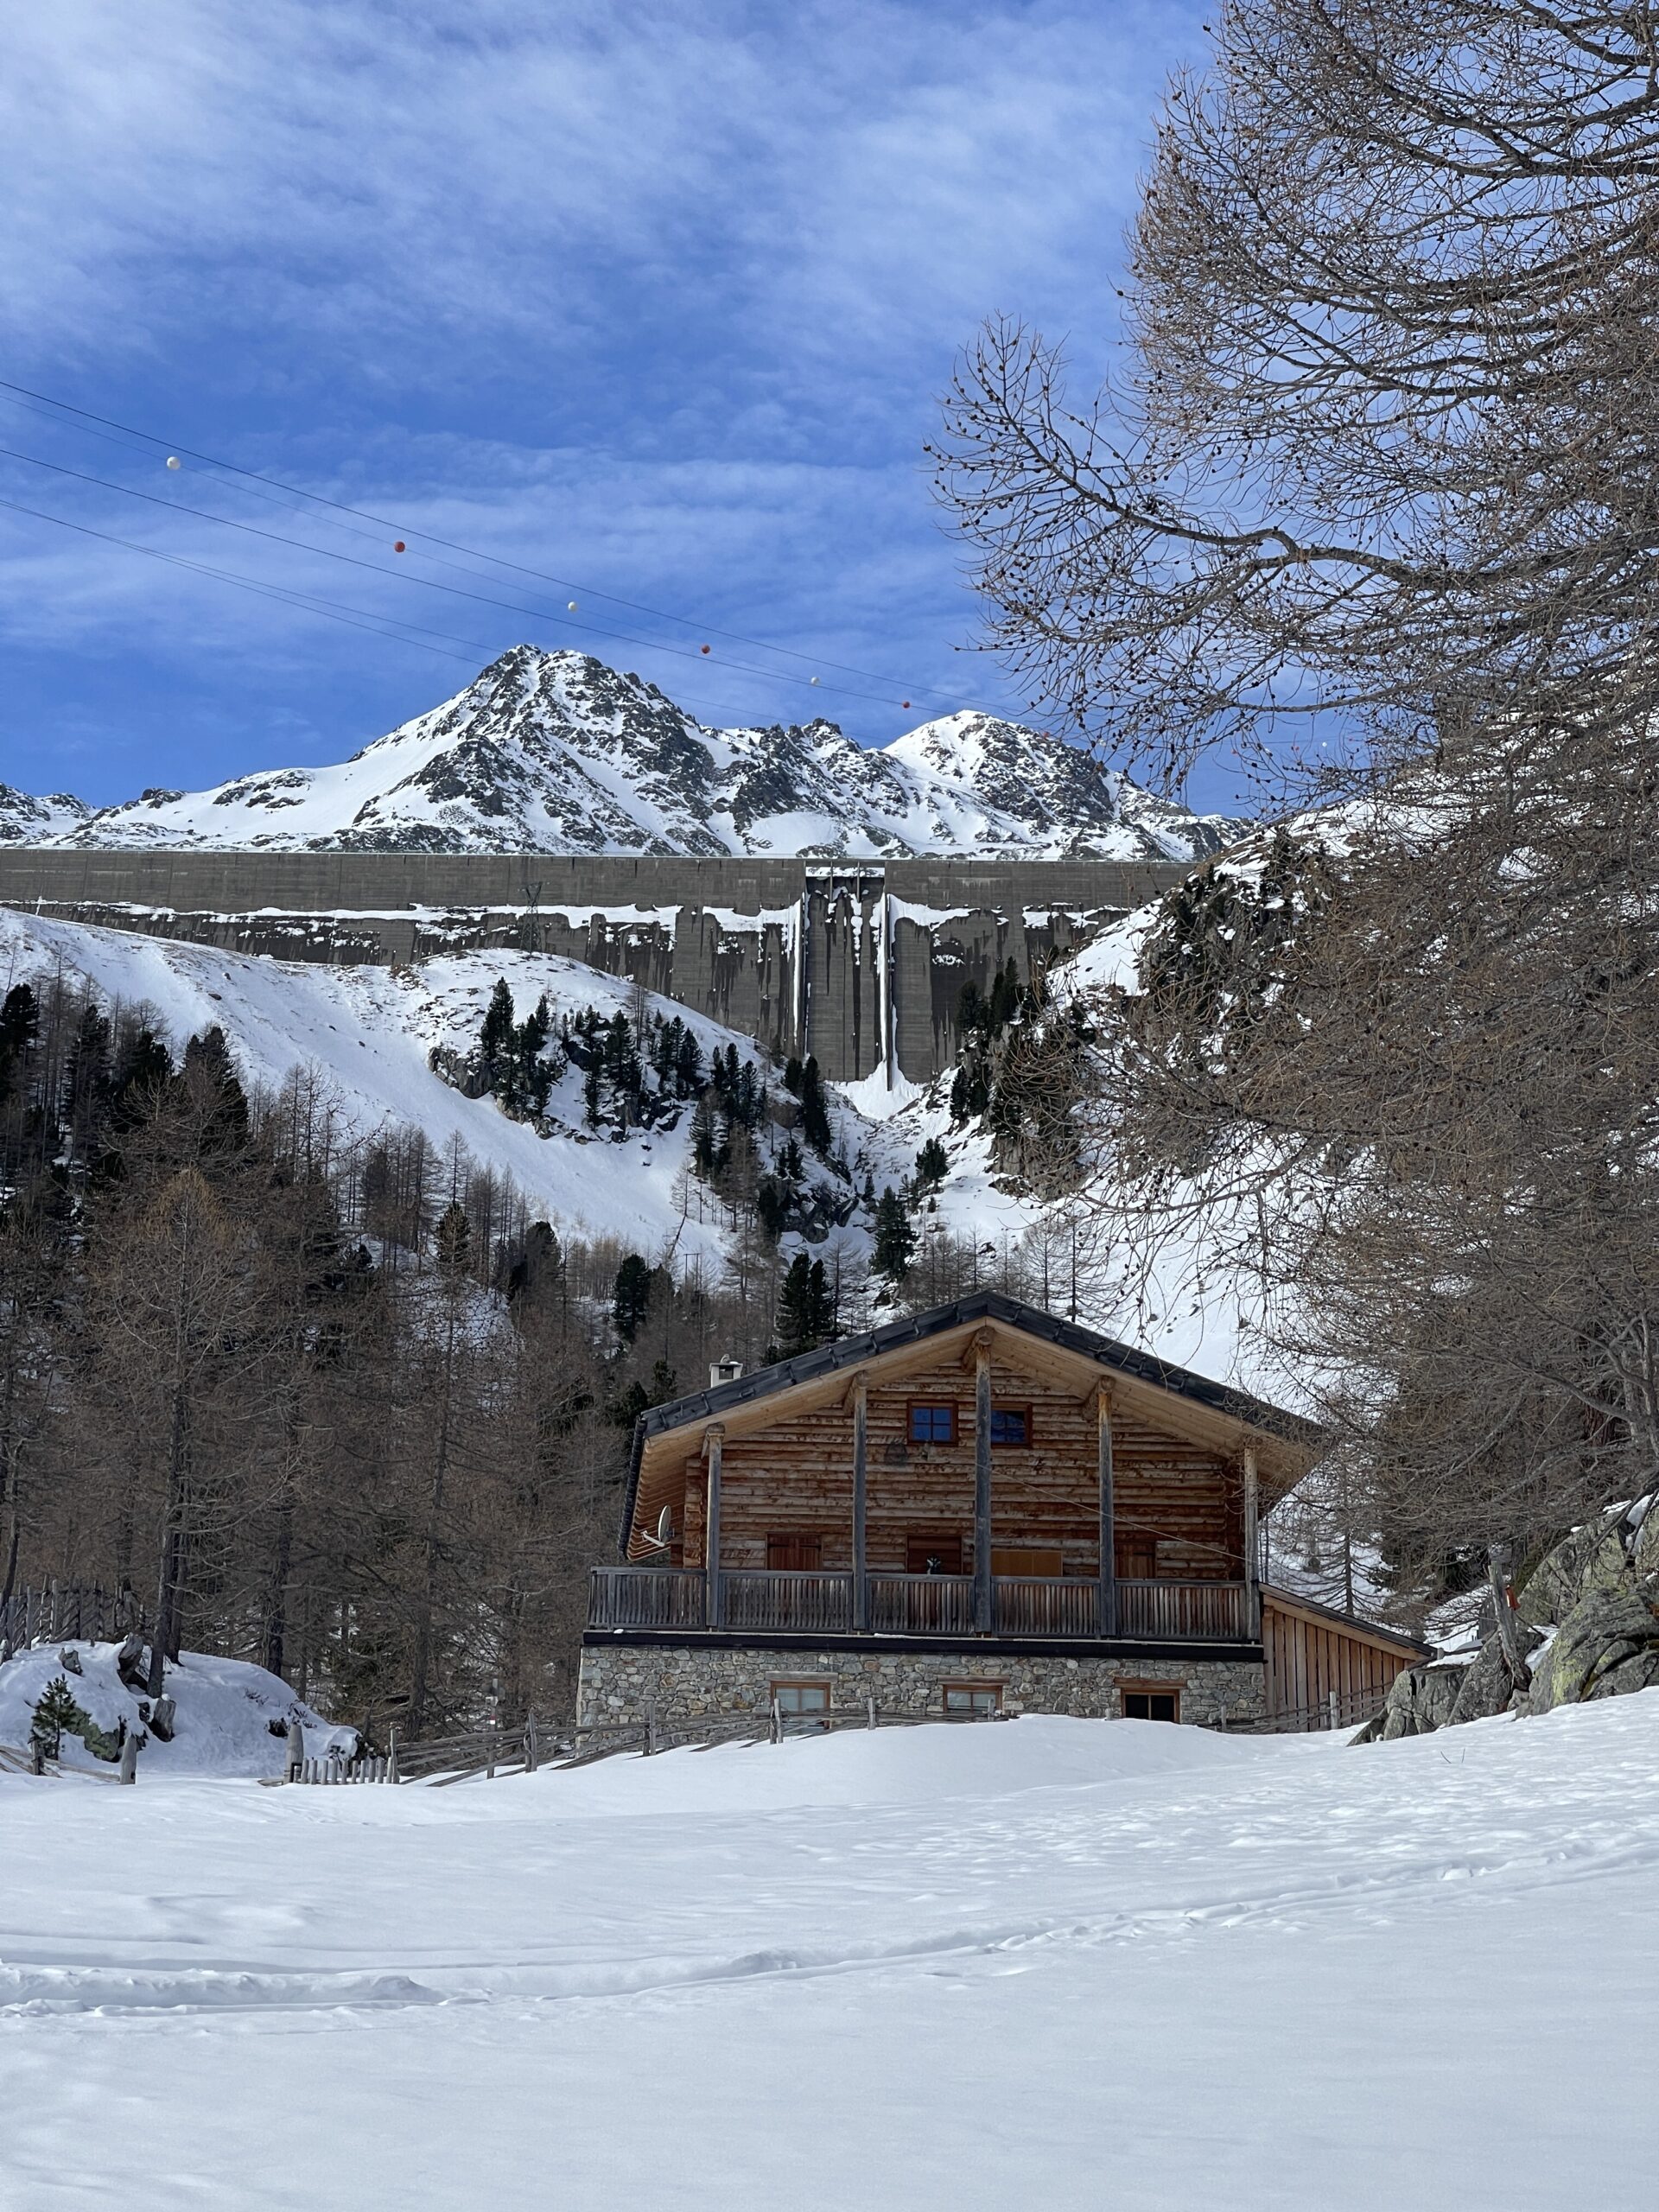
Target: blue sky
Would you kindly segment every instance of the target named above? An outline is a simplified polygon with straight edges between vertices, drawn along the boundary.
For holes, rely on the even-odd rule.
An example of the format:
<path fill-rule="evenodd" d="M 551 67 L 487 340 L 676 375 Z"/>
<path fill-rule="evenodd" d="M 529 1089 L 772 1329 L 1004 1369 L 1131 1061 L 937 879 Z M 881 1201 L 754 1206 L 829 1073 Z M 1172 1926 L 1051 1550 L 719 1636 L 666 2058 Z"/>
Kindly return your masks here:
<path fill-rule="evenodd" d="M 110 801 L 153 784 L 192 787 L 264 765 L 334 760 L 456 690 L 488 656 L 520 639 L 579 645 L 649 677 L 707 721 L 774 721 L 822 711 L 869 744 L 959 702 L 1026 711 L 996 664 L 973 652 L 977 610 L 933 505 L 922 454 L 956 351 L 988 313 L 1015 312 L 1067 341 L 1080 380 L 1107 365 L 1122 234 L 1166 73 L 1202 46 L 1198 5 L 1090 0 L 837 0 L 837 4 L 527 4 L 209 0 L 60 0 L 11 15 L 0 116 L 2 377 L 161 437 L 155 449 L 0 404 L 0 446 L 372 563 L 368 571 L 1 458 L 0 498 L 161 550 L 448 633 L 448 658 L 0 508 L 0 779 Z M 189 447 L 389 518 L 385 531 L 293 513 L 204 467 L 164 469 L 166 445 Z M 475 545 L 575 586 L 444 571 L 417 544 L 394 556 L 395 527 Z M 705 636 L 703 625 L 893 677 L 878 686 L 824 669 L 814 691 L 790 661 Z M 516 612 L 429 592 L 418 577 L 519 602 Z M 1224 804 L 1233 779 L 1217 766 L 1188 796 Z M 601 591 L 684 619 L 624 613 Z"/>

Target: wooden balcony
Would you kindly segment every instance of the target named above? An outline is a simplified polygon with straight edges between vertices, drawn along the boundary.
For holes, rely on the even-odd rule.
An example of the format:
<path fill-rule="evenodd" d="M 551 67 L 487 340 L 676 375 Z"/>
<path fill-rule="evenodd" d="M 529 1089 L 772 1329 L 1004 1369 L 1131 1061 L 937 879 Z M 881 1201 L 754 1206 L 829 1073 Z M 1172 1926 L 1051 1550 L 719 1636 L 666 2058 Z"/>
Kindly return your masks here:
<path fill-rule="evenodd" d="M 772 1572 L 722 1570 L 717 1618 L 721 1632 L 948 1637 L 1087 1641 L 1100 1637 L 1098 1585 L 1090 1578 L 996 1577 L 992 1586 L 992 1626 L 984 1632 L 976 1625 L 976 1583 L 971 1576 L 871 1573 L 868 1578 L 868 1630 L 858 1629 L 855 1580 L 850 1572 Z M 1244 1583 L 1121 1580 L 1116 1584 L 1117 1639 L 1248 1642 L 1253 1640 L 1249 1594 Z M 590 1631 L 709 1631 L 709 1578 L 702 1572 L 641 1567 L 594 1569 L 588 1625 Z"/>

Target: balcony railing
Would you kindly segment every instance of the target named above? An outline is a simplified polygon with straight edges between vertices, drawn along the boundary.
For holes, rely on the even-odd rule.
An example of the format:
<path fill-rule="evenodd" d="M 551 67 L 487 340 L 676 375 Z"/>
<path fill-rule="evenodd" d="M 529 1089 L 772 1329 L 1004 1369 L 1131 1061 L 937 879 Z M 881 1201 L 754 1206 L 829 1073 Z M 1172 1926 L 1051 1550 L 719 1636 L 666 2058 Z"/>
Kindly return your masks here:
<path fill-rule="evenodd" d="M 726 1569 L 721 1575 L 722 1603 L 721 1626 L 734 1630 L 773 1630 L 844 1632 L 853 1619 L 853 1578 L 850 1573 L 736 1570 Z"/>
<path fill-rule="evenodd" d="M 855 1633 L 856 1596 L 850 1572 L 781 1572 L 726 1569 L 721 1574 L 720 1628 L 741 1633 Z M 1243 1583 L 1121 1580 L 1116 1584 L 1117 1637 L 1168 1641 L 1252 1640 L 1249 1594 Z M 702 1571 L 610 1567 L 593 1571 L 588 1624 L 594 1630 L 706 1630 L 711 1624 L 707 1576 Z M 868 1576 L 868 1630 L 873 1636 L 976 1636 L 978 1630 L 973 1577 L 872 1573 Z M 1091 1578 L 997 1577 L 993 1584 L 991 1634 L 1001 1637 L 1087 1640 L 1099 1636 L 1098 1586 Z"/>
<path fill-rule="evenodd" d="M 869 1578 L 871 1628 L 874 1633 L 971 1635 L 975 1630 L 975 1588 L 971 1576 L 872 1573 Z"/>
<path fill-rule="evenodd" d="M 1249 1640 L 1252 1635 L 1248 1592 L 1243 1583 L 1120 1580 L 1116 1585 L 1117 1630 L 1120 1636 L 1160 1639 L 1217 1638 L 1237 1641 Z"/>

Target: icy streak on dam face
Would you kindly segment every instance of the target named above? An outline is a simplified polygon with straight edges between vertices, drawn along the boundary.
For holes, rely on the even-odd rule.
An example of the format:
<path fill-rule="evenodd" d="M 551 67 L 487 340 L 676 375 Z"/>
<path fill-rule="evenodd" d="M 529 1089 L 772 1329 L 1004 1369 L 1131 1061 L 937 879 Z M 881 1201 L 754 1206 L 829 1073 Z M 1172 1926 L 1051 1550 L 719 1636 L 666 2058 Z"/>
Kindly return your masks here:
<path fill-rule="evenodd" d="M 1021 976 L 1190 873 L 1191 862 L 982 861 L 944 857 L 829 864 L 808 861 L 362 853 L 47 850 L 0 849 L 0 902 L 56 917 L 290 958 L 336 963 L 382 963 L 501 944 L 556 953 L 638 982 L 729 1027 L 778 1055 L 815 1053 L 828 1078 L 853 1081 L 883 1066 L 927 1081 L 954 1058 L 954 1012 L 964 982 L 984 987 L 1011 957 Z"/>

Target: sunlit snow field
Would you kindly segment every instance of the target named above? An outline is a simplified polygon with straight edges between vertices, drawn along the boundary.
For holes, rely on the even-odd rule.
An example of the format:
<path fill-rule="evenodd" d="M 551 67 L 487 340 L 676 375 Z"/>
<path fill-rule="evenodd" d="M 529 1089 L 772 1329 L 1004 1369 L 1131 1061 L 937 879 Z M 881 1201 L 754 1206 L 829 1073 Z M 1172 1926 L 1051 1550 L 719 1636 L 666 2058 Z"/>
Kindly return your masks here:
<path fill-rule="evenodd" d="M 1620 2207 L 1651 2202 L 1659 2132 L 1653 2093 L 1656 1927 L 1659 1927 L 1659 1692 L 1363 1751 L 1334 1739 L 1228 1740 L 1152 1724 L 1039 1719 L 686 1752 L 446 1789 L 271 1789 L 238 1780 L 0 1780 L 0 2199 L 14 2212 L 103 2203 L 151 2208 L 724 2207 L 724 2212 L 1003 2207 L 1268 2208 Z"/>

